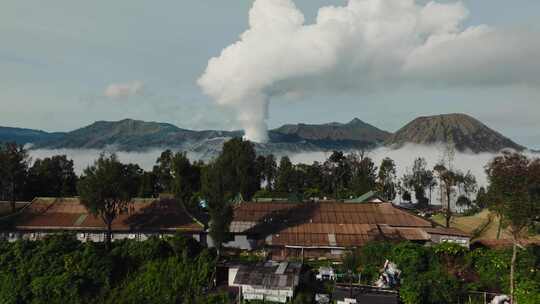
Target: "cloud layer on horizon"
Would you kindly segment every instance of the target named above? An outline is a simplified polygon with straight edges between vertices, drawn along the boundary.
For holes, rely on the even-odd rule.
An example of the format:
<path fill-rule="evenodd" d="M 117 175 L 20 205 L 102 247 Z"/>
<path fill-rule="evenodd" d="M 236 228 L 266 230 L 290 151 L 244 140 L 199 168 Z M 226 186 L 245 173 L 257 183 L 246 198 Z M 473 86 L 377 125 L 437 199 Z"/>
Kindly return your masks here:
<path fill-rule="evenodd" d="M 378 167 L 384 157 L 390 157 L 395 161 L 397 168 L 397 176 L 400 177 L 408 170 L 412 167 L 414 160 L 419 157 L 425 157 L 428 167 L 432 168 L 436 163 L 440 161 L 444 154 L 444 147 L 435 145 L 433 146 L 427 146 L 410 144 L 398 149 L 393 149 L 385 147 L 381 147 L 368 152 L 367 156 L 371 157 Z M 68 158 L 73 159 L 76 173 L 81 174 L 85 168 L 93 163 L 103 151 L 91 149 L 58 149 L 54 150 L 44 149 L 28 150 L 33 160 L 39 158 L 50 157 L 54 155 L 67 155 Z M 493 157 L 498 155 L 493 153 L 480 153 L 478 154 L 455 152 L 454 164 L 455 168 L 465 172 L 470 171 L 476 178 L 480 185 L 487 185 L 485 167 Z M 121 161 L 127 163 L 135 163 L 145 170 L 152 170 L 156 160 L 164 149 L 153 149 L 143 152 L 121 152 L 109 151 L 116 153 Z M 330 156 L 331 152 L 307 152 L 303 153 L 289 153 L 288 155 L 293 163 L 303 163 L 310 164 L 316 161 L 323 162 Z M 200 155 L 193 153 L 188 153 L 188 157 L 193 160 L 199 160 Z M 526 152 L 526 156 L 540 158 L 540 153 Z M 275 155 L 279 157 L 283 155 Z"/>

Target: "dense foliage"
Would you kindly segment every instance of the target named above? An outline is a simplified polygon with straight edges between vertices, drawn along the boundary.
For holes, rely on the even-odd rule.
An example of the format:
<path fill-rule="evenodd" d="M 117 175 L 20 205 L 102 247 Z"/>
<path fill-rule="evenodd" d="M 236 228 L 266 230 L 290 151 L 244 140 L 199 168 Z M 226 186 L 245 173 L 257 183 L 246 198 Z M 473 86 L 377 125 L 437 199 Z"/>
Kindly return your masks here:
<path fill-rule="evenodd" d="M 155 238 L 142 242 L 126 240 L 113 243 L 113 248 L 109 253 L 101 243 L 80 243 L 69 235 L 58 235 L 42 241 L 20 241 L 12 243 L 0 242 L 0 303 L 175 303 L 227 303 L 226 297 L 219 295 L 210 296 L 206 294 L 214 273 L 215 265 L 215 256 L 206 249 L 201 249 L 196 241 L 179 236 L 167 239 L 159 239 Z"/>
<path fill-rule="evenodd" d="M 361 273 L 365 282 L 373 282 L 377 277 L 381 267 L 387 259 L 397 264 L 402 272 L 401 276 L 400 297 L 404 303 L 457 303 L 467 298 L 468 292 L 475 291 L 482 291 L 509 294 L 509 273 L 511 257 L 511 249 L 499 250 L 478 249 L 470 251 L 456 244 L 445 243 L 431 247 L 427 247 L 410 243 L 403 243 L 395 244 L 384 242 L 373 242 L 367 244 L 357 251 Z M 530 247 L 521 251 L 517 258 L 516 289 L 516 295 L 519 303 L 540 303 L 540 247 Z"/>

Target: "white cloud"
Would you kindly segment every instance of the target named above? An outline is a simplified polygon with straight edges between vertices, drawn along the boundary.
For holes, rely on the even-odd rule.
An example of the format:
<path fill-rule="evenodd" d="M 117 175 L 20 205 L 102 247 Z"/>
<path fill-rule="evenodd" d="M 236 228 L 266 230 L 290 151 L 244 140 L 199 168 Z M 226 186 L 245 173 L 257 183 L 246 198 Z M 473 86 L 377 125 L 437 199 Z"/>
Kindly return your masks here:
<path fill-rule="evenodd" d="M 141 81 L 133 81 L 125 83 L 113 83 L 107 86 L 104 92 L 104 96 L 111 98 L 124 98 L 132 96 L 141 95 L 144 89 L 144 83 Z"/>
<path fill-rule="evenodd" d="M 436 85 L 449 86 L 509 85 L 520 84 L 538 86 L 540 77 L 540 61 L 534 59 L 540 51 L 539 33 L 534 32 L 501 30 L 485 25 L 465 27 L 464 22 L 468 16 L 468 11 L 461 2 L 419 4 L 412 0 L 349 0 L 345 6 L 329 6 L 320 8 L 315 23 L 307 25 L 301 11 L 297 9 L 292 0 L 256 0 L 249 14 L 249 29 L 242 33 L 239 40 L 224 49 L 218 57 L 210 59 L 206 70 L 197 82 L 201 88 L 219 104 L 234 108 L 248 138 L 262 142 L 267 140 L 266 120 L 268 116 L 268 104 L 272 97 L 299 94 L 315 94 L 319 92 L 365 92 L 379 89 L 386 90 L 405 84 L 414 84 L 431 87 Z"/>

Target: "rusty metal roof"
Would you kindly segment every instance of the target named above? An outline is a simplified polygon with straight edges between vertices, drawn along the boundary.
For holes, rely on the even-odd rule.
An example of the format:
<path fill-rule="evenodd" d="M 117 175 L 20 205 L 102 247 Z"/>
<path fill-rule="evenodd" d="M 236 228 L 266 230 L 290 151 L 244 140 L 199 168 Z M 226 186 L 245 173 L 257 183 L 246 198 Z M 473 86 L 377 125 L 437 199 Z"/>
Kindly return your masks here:
<path fill-rule="evenodd" d="M 432 234 L 444 235 L 455 236 L 470 237 L 470 234 L 464 232 L 460 230 L 455 228 L 437 227 L 433 227 L 431 228 L 425 228 L 424 230 L 429 233 Z"/>
<path fill-rule="evenodd" d="M 269 245 L 284 246 L 329 247 L 340 247 L 359 246 L 371 240 L 394 238 L 425 241 L 430 239 L 429 235 L 423 228 L 432 228 L 432 223 L 418 216 L 396 207 L 389 203 L 348 204 L 339 202 L 311 202 L 298 204 L 273 202 L 265 202 L 263 203 L 245 203 L 237 206 L 234 211 L 234 219 L 231 225 L 231 232 L 259 235 L 262 239 L 266 239 Z"/>
<path fill-rule="evenodd" d="M 307 218 L 313 223 L 362 224 L 386 224 L 391 226 L 412 227 L 431 227 L 432 225 L 429 221 L 394 206 L 390 203 L 380 203 L 348 204 L 336 202 L 332 203 L 310 202 L 308 203 L 295 204 L 289 203 L 245 203 L 237 206 L 234 211 L 234 221 L 245 222 L 265 222 L 278 220 L 282 219 L 290 222 Z"/>
<path fill-rule="evenodd" d="M 104 230 L 106 226 L 101 219 L 89 213 L 79 198 L 36 198 L 22 213 L 16 224 L 16 229 L 27 230 Z M 204 227 L 193 218 L 178 202 L 168 199 L 133 199 L 126 211 L 118 216 L 112 223 L 113 230 L 120 231 L 172 230 L 191 231 L 203 231 Z"/>

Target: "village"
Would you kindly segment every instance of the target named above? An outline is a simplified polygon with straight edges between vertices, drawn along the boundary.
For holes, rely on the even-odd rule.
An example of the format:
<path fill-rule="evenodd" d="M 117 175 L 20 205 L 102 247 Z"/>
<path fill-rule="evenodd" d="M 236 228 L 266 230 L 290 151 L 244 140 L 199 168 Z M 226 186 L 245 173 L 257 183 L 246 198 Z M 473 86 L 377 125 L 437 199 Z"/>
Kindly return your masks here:
<path fill-rule="evenodd" d="M 379 241 L 396 242 L 406 241 L 425 246 L 447 243 L 456 244 L 465 248 L 487 246 L 481 242 L 471 242 L 471 235 L 454 228 L 446 228 L 409 210 L 385 201 L 372 192 L 348 201 L 315 200 L 296 203 L 278 199 L 259 199 L 253 202 L 236 201 L 233 207 L 234 214 L 229 229 L 231 236 L 229 241 L 223 244 L 223 252 L 214 281 L 215 287 L 227 290 L 232 298 L 242 303 L 257 301 L 281 303 L 290 303 L 295 297 L 300 286 L 308 283 L 318 285 L 313 303 L 400 303 L 396 288 L 400 270 L 388 259 L 380 268 L 379 278 L 374 282 L 361 281 L 361 272 L 351 277 L 344 265 L 347 252 L 371 242 Z M 38 241 L 54 234 L 70 233 L 80 242 L 104 242 L 106 237 L 105 227 L 102 221 L 91 214 L 78 198 L 36 198 L 29 203 L 17 202 L 19 211 L 11 229 L 3 229 L 0 238 L 11 243 L 20 240 Z M 170 195 L 163 195 L 155 199 L 133 199 L 125 212 L 112 222 L 112 241 L 127 240 L 145 241 L 152 237 L 165 238 L 180 234 L 192 238 L 204 246 L 214 247 L 213 241 L 208 232 L 208 222 L 193 215 Z M 483 295 L 491 299 L 496 295 Z"/>
<path fill-rule="evenodd" d="M 509 201 L 507 208 L 517 213 L 501 213 L 517 222 L 501 232 L 500 221 L 497 236 L 487 232 L 495 224 L 491 218 L 484 222 L 477 218 L 475 228 L 465 231 L 455 226 L 461 221 L 500 207 L 494 198 L 476 190 L 474 177 L 447 169 L 440 163 L 431 172 L 422 158 L 416 159 L 413 171 L 398 179 L 395 175 L 395 165 L 391 159 L 383 159 L 379 170 L 366 154 L 346 154 L 336 151 L 322 164 L 293 164 L 283 156 L 278 167 L 272 155 L 256 156 L 252 142 L 237 138 L 226 142 L 219 157 L 207 164 L 190 161 L 183 152 L 163 151 L 152 171 L 145 171 L 132 164 L 124 164 L 113 154 L 103 154 L 78 177 L 73 171 L 72 164 L 64 155 L 38 160 L 29 168 L 24 147 L 9 144 L 1 150 L 5 168 L 16 168 L 3 173 L 2 196 L 11 200 L 0 202 L 0 239 L 5 249 L 0 262 L 0 274 L 20 282 L 22 288 L 15 298 L 24 297 L 26 283 L 54 273 L 84 278 L 73 297 L 79 299 L 90 296 L 87 280 L 101 282 L 89 284 L 101 290 L 103 301 L 116 300 L 125 292 L 126 303 L 138 302 L 148 297 L 174 299 L 174 303 L 359 303 L 478 303 L 503 304 L 509 300 L 502 279 L 509 269 L 518 272 L 518 281 L 534 279 L 523 275 L 530 270 L 536 276 L 538 238 L 535 234 L 537 201 Z M 504 185 L 507 167 L 527 158 L 517 153 L 505 152 L 493 160 L 490 192 L 495 194 L 499 187 L 515 192 L 515 184 Z M 49 252 L 49 246 L 60 246 L 52 253 L 58 261 L 50 264 L 54 269 L 35 272 L 34 266 L 27 269 L 28 273 L 10 270 Z M 111 263 L 104 271 L 112 273 L 103 277 L 92 277 L 103 258 Z M 432 204 L 431 193 L 434 183 L 439 185 L 442 203 Z M 65 268 L 65 259 L 86 266 L 86 271 Z M 511 250 L 519 257 L 517 269 L 505 258 Z M 97 260 L 83 263 L 84 257 L 70 257 L 88 251 Z M 534 178 L 539 162 L 534 159 L 527 168 Z M 537 180 L 526 180 L 535 190 Z M 19 251 L 21 246 L 30 246 L 36 249 Z M 155 274 L 150 267 L 165 267 Z M 188 290 L 181 290 L 189 282 L 194 285 Z M 31 254 L 27 259 L 19 260 L 21 254 Z M 410 191 L 415 194 L 416 203 L 412 203 Z M 39 196 L 39 194 L 61 194 L 57 196 Z M 59 289 L 69 292 L 64 283 Z M 27 201 L 16 198 L 33 197 Z M 157 284 L 148 290 L 147 284 Z"/>

